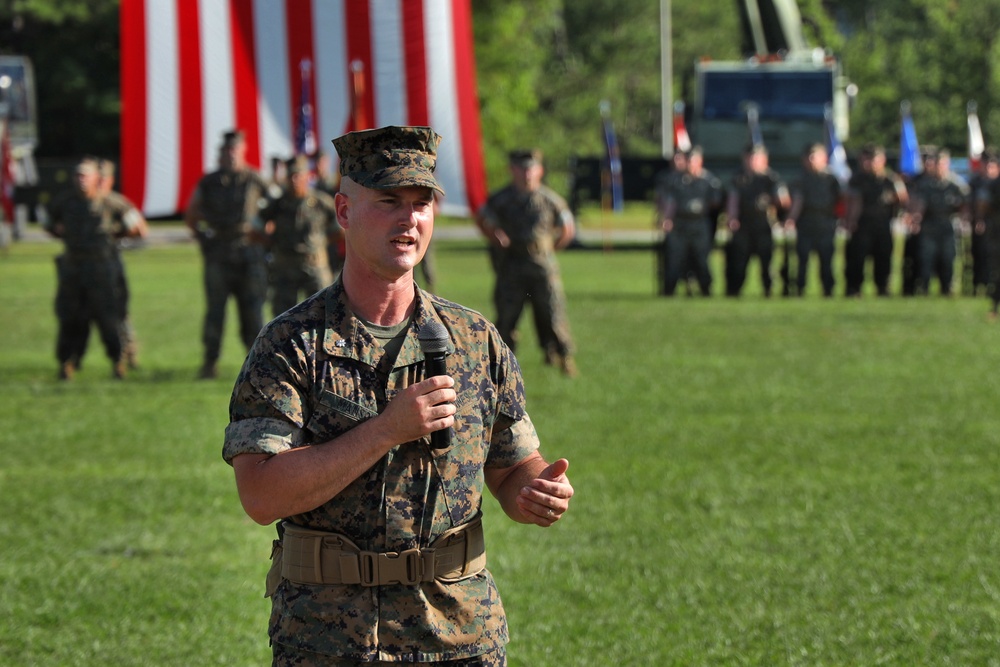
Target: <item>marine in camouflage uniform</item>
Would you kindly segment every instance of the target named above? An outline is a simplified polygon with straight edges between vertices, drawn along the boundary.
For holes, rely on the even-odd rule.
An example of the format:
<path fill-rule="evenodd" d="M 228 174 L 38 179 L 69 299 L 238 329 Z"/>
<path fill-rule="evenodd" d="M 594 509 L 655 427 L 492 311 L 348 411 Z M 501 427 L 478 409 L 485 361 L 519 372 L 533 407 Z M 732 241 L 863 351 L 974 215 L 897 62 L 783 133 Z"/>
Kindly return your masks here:
<path fill-rule="evenodd" d="M 220 151 L 220 169 L 202 177 L 193 193 L 185 214 L 185 221 L 200 243 L 204 261 L 204 285 L 207 305 L 203 330 L 204 360 L 199 375 L 203 378 L 217 377 L 217 361 L 220 355 L 228 299 L 232 295 L 236 298 L 240 322 L 240 336 L 248 350 L 263 324 L 263 304 L 266 296 L 267 274 L 263 248 L 251 240 L 251 225 L 260 208 L 266 201 L 267 185 L 260 175 L 245 165 L 244 158 L 246 147 L 242 133 L 234 131 L 225 133 Z"/>
<path fill-rule="evenodd" d="M 889 281 L 891 274 L 893 247 L 892 222 L 901 208 L 908 205 L 908 194 L 901 178 L 886 168 L 886 156 L 883 148 L 869 143 L 862 148 L 860 155 L 860 169 L 852 175 L 848 185 L 848 197 L 846 227 L 850 237 L 845 247 L 845 296 L 859 296 L 864 282 L 865 266 L 868 257 L 872 257 L 873 279 L 878 296 L 889 295 Z"/>
<path fill-rule="evenodd" d="M 120 336 L 122 347 L 122 354 L 129 369 L 136 369 L 138 365 L 138 344 L 136 334 L 129 313 L 130 292 L 122 254 L 124 238 L 116 243 L 114 258 L 119 265 L 119 278 L 120 282 L 119 295 L 122 301 L 121 307 L 122 317 Z M 117 208 L 124 207 L 131 208 L 130 218 L 137 221 L 141 231 L 130 236 L 145 236 L 147 231 L 146 220 L 130 200 L 114 190 L 115 174 L 115 163 L 107 159 L 99 159 L 98 166 L 100 177 L 100 196 L 115 200 L 113 206 Z M 77 340 L 79 349 L 71 356 L 78 360 L 75 369 L 79 370 L 88 345 L 90 331 L 89 326 Z"/>
<path fill-rule="evenodd" d="M 538 437 L 524 406 L 524 389 L 516 358 L 484 316 L 418 289 L 413 274 L 432 232 L 436 134 L 429 128 L 387 128 L 351 133 L 335 140 L 344 180 L 336 201 L 339 221 L 347 237 L 345 267 L 338 281 L 268 323 L 254 345 L 234 386 L 223 455 L 233 465 L 241 501 L 252 518 L 264 525 L 281 518 L 267 588 L 273 604 L 269 628 L 275 665 L 354 665 L 411 662 L 456 665 L 504 665 L 508 633 L 503 609 L 491 572 L 486 569 L 480 517 L 484 487 L 489 488 L 507 514 L 519 522 L 550 526 L 567 510 L 573 490 L 565 474 L 565 459 L 548 465 L 538 453 Z M 446 333 L 448 376 L 428 377 L 419 336 L 433 323 Z M 450 427 L 451 447 L 434 449 L 430 433 Z"/>
<path fill-rule="evenodd" d="M 940 148 L 928 161 L 929 170 L 914 185 L 911 192 L 912 233 L 917 234 L 920 271 L 916 286 L 917 293 L 927 294 L 932 276 L 938 276 L 940 287 L 940 294 L 946 296 L 951 294 L 956 253 L 956 243 L 953 217 L 965 214 L 969 190 L 966 184 L 958 180 L 950 170 L 950 153 Z"/>
<path fill-rule="evenodd" d="M 281 197 L 273 201 L 262 211 L 254 223 L 255 230 L 262 235 L 262 240 L 272 252 L 269 266 L 272 312 L 275 317 L 300 302 L 300 296 L 308 296 L 331 284 L 333 279 L 327 252 L 328 245 L 336 244 L 342 237 L 342 231 L 336 221 L 334 198 L 309 186 L 311 175 L 307 158 L 300 156 L 287 161 L 289 185 Z"/>
<path fill-rule="evenodd" d="M 84 158 L 76 169 L 77 188 L 59 195 L 49 207 L 49 219 L 45 230 L 64 241 L 66 252 L 57 258 L 58 288 L 55 304 L 59 325 L 56 354 L 60 365 L 60 379 L 71 379 L 81 363 L 87 342 L 91 320 L 95 322 L 107 355 L 113 364 L 113 377 L 124 377 L 126 368 L 121 335 L 125 301 L 122 292 L 127 289 L 116 240 L 124 236 L 145 236 L 146 226 L 143 216 L 123 197 L 106 195 L 101 192 L 98 162 L 93 158 Z"/>
<path fill-rule="evenodd" d="M 837 205 L 841 195 L 841 187 L 835 176 L 827 170 L 828 154 L 823 144 L 813 144 L 807 148 L 804 154 L 804 168 L 801 178 L 793 188 L 791 211 L 785 225 L 787 230 L 794 230 L 796 234 L 795 248 L 797 261 L 796 278 L 797 296 L 804 295 L 808 274 L 808 265 L 810 256 L 814 251 L 818 257 L 821 283 L 824 296 L 829 297 L 833 295 L 835 280 L 833 270 L 833 259 L 835 251 L 837 220 Z"/>
<path fill-rule="evenodd" d="M 716 177 L 703 168 L 703 157 L 700 149 L 696 147 L 686 153 L 686 167 L 683 171 L 671 174 L 664 182 L 664 188 L 657 193 L 658 210 L 660 226 L 665 234 L 666 261 L 663 293 L 668 296 L 673 295 L 679 280 L 690 270 L 696 278 L 702 295 L 709 296 L 711 292 L 712 276 L 709 266 L 709 256 L 714 243 L 714 223 L 723 195 L 722 185 Z"/>
<path fill-rule="evenodd" d="M 339 190 L 339 174 L 331 170 L 332 160 L 330 154 L 319 148 L 312 156 L 315 173 L 314 189 L 334 197 Z M 328 245 L 327 249 L 330 268 L 333 276 L 338 276 L 342 268 L 345 250 L 342 235 L 340 239 Z"/>
<path fill-rule="evenodd" d="M 573 356 L 574 348 L 566 312 L 565 298 L 555 251 L 568 245 L 575 235 L 575 221 L 565 200 L 541 182 L 544 172 L 541 153 L 536 150 L 514 152 L 509 155 L 512 183 L 492 194 L 477 214 L 478 224 L 494 248 L 496 279 L 493 297 L 496 309 L 496 324 L 504 341 L 512 350 L 516 350 L 517 340 L 516 328 L 526 302 L 530 301 L 539 344 L 544 352 L 546 363 L 557 365 L 569 376 L 577 374 Z"/>
<path fill-rule="evenodd" d="M 790 207 L 790 196 L 786 185 L 777 173 L 768 167 L 768 151 L 761 145 L 752 145 L 744 152 L 744 169 L 733 177 L 727 201 L 727 224 L 732 234 L 726 253 L 726 295 L 735 297 L 741 294 L 746 278 L 750 257 L 756 255 L 759 260 L 761 280 L 765 296 L 771 296 L 773 280 L 771 268 L 774 246 L 772 226 L 778 215 Z"/>

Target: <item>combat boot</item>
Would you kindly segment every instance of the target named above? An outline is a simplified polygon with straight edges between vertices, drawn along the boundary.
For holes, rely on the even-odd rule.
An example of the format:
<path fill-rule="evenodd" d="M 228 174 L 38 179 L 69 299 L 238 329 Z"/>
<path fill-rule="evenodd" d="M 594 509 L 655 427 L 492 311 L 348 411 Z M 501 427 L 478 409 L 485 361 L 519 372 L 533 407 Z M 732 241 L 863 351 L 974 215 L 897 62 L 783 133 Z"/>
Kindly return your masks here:
<path fill-rule="evenodd" d="M 216 379 L 218 376 L 218 371 L 216 362 L 212 361 L 206 361 L 201 368 L 198 375 L 199 379 Z"/>
<path fill-rule="evenodd" d="M 562 356 L 559 364 L 560 368 L 565 376 L 570 378 L 574 378 L 578 376 L 578 370 L 572 357 L 568 356 Z"/>
<path fill-rule="evenodd" d="M 76 370 L 75 364 L 71 361 L 64 361 L 60 367 L 58 378 L 61 380 L 66 381 L 72 380 Z"/>
<path fill-rule="evenodd" d="M 138 369 L 138 359 L 137 348 L 133 341 L 126 347 L 124 354 L 127 366 L 130 370 L 134 370 Z"/>

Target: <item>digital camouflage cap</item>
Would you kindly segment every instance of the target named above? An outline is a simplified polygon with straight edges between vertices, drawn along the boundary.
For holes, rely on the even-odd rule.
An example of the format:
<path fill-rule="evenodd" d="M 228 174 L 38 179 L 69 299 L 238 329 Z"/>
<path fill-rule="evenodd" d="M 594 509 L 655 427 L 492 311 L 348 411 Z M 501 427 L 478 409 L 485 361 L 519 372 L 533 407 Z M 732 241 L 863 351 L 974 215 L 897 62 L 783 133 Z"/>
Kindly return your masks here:
<path fill-rule="evenodd" d="M 441 138 L 433 129 L 426 127 L 387 126 L 382 128 L 348 133 L 332 141 L 340 158 L 340 174 L 369 189 L 387 189 L 410 186 L 429 187 L 444 195 L 444 191 L 433 175 L 436 165 L 436 150 Z"/>
<path fill-rule="evenodd" d="M 522 149 L 511 151 L 508 155 L 509 164 L 525 168 L 536 165 L 541 165 L 543 162 L 543 155 L 541 150 L 537 149 Z"/>

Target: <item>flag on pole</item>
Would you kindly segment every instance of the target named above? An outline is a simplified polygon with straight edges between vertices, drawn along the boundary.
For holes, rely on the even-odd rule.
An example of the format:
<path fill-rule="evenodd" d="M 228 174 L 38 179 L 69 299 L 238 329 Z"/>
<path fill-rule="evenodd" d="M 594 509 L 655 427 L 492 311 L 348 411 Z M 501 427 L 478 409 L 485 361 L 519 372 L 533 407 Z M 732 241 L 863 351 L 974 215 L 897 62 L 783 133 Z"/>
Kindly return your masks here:
<path fill-rule="evenodd" d="M 685 106 L 683 101 L 679 101 L 674 104 L 673 115 L 673 131 L 674 147 L 675 151 L 684 152 L 690 151 L 693 146 L 685 124 L 684 117 Z"/>
<path fill-rule="evenodd" d="M 967 106 L 968 144 L 968 149 L 969 167 L 971 172 L 978 171 L 981 165 L 982 156 L 985 150 L 985 146 L 984 139 L 977 113 L 977 105 L 975 101 L 970 101 Z"/>
<path fill-rule="evenodd" d="M 10 142 L 9 122 L 9 118 L 0 118 L 2 125 L 2 132 L 0 132 L 0 208 L 2 208 L 4 222 L 10 225 L 15 224 L 15 204 L 14 200 L 16 183 L 13 159 Z"/>
<path fill-rule="evenodd" d="M 440 204 L 445 215 L 466 215 L 485 200 L 486 188 L 472 37 L 471 0 L 402 0 L 379 2 L 352 0 L 120 0 L 122 191 L 150 217 L 173 215 L 183 210 L 199 177 L 217 166 L 217 152 L 223 131 L 239 127 L 247 138 L 247 161 L 258 169 L 273 157 L 289 158 L 296 150 L 296 119 L 301 110 L 303 61 L 310 62 L 308 99 L 311 103 L 316 144 L 332 151 L 331 140 L 352 128 L 352 61 L 363 63 L 367 81 L 359 109 L 372 127 L 387 125 L 429 125 L 444 137 L 439 149 L 436 174 L 448 195 Z"/>
<path fill-rule="evenodd" d="M 364 64 L 361 60 L 356 60 L 351 63 L 351 103 L 350 105 L 351 131 L 360 131 L 372 129 L 367 117 L 364 103 L 366 87 L 366 81 Z"/>
<path fill-rule="evenodd" d="M 899 170 L 901 174 L 907 177 L 911 177 L 919 173 L 922 169 L 919 147 L 915 129 L 910 111 L 910 104 L 907 100 L 901 103 L 901 118 L 902 116 Z"/>
<path fill-rule="evenodd" d="M 827 105 L 824 111 L 824 120 L 829 158 L 829 166 L 830 170 L 844 188 L 851 178 L 852 171 L 848 163 L 846 152 L 837 135 L 833 120 L 831 106 Z"/>
<path fill-rule="evenodd" d="M 301 90 L 299 100 L 299 107 L 296 125 L 296 154 L 311 155 L 317 151 L 317 145 L 311 91 L 312 86 L 311 63 L 308 59 L 304 59 L 300 62 Z"/>
<path fill-rule="evenodd" d="M 612 210 L 617 213 L 623 211 L 624 205 L 622 170 L 619 148 L 610 116 L 610 102 L 601 102 L 601 109 L 605 154 L 602 163 L 602 180 L 603 190 L 602 203 L 604 210 Z"/>
<path fill-rule="evenodd" d="M 751 146 L 758 147 L 764 146 L 764 142 L 759 117 L 759 108 L 757 104 L 751 102 L 746 105 L 746 110 L 748 129 Z"/>

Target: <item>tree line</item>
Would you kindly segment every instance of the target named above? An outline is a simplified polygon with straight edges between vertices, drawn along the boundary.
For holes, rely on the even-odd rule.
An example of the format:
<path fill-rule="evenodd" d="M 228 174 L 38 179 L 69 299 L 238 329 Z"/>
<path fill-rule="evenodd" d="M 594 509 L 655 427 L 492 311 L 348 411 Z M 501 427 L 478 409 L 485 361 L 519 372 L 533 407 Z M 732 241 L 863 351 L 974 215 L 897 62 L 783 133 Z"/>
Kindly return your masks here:
<path fill-rule="evenodd" d="M 598 155 L 603 150 L 599 106 L 608 100 L 623 156 L 657 156 L 661 149 L 659 2 L 646 0 L 473 0 L 474 37 L 487 171 L 491 186 L 505 180 L 505 152 L 518 146 L 538 146 L 545 151 L 551 172 L 561 170 L 571 155 Z M 894 148 L 900 136 L 899 102 L 910 101 L 919 141 L 944 146 L 961 155 L 966 149 L 966 102 L 976 100 L 987 143 L 1000 140 L 1000 109 L 995 98 L 1000 71 L 1000 0 L 957 2 L 950 0 L 798 0 L 809 43 L 826 48 L 841 59 L 845 73 L 860 91 L 851 114 L 851 134 L 846 144 L 849 152 L 870 140 Z M 31 56 L 38 84 L 41 158 L 85 154 L 118 155 L 119 57 L 118 0 L 15 0 L 0 6 L 0 52 Z M 736 3 L 731 0 L 672 2 L 672 50 L 675 100 L 691 96 L 691 64 L 698 58 L 739 59 L 741 40 Z"/>

